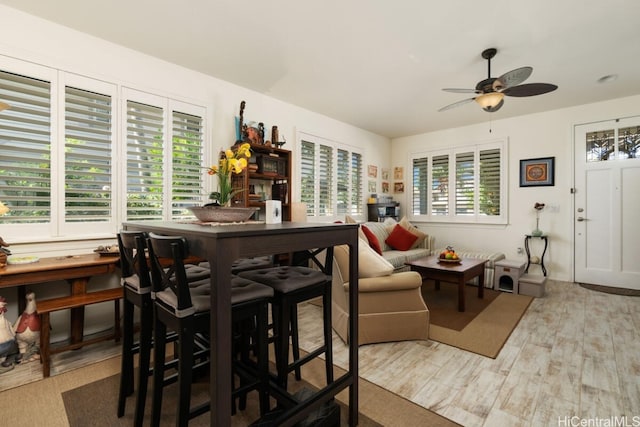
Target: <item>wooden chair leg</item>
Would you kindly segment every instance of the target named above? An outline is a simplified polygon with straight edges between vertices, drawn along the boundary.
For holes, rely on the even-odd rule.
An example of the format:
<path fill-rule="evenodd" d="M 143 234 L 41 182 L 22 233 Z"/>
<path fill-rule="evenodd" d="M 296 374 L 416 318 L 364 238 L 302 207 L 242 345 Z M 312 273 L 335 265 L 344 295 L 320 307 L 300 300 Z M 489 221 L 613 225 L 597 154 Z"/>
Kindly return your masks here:
<path fill-rule="evenodd" d="M 152 335 L 153 329 L 152 320 L 149 315 L 142 313 L 140 320 L 139 346 L 140 346 L 139 356 L 138 387 L 134 417 L 134 427 L 142 427 L 143 423 L 145 406 L 148 387 L 148 381 L 150 366 L 150 358 L 152 347 Z M 149 302 L 142 302 L 149 307 L 143 307 L 143 312 L 151 309 Z"/>
<path fill-rule="evenodd" d="M 178 364 L 179 368 L 179 385 L 178 406 L 176 426 L 183 427 L 187 427 L 190 417 L 191 387 L 193 375 L 193 357 L 194 337 L 192 325 L 182 325 L 180 329 L 179 346 L 179 360 Z"/>
<path fill-rule="evenodd" d="M 49 312 L 41 314 L 41 325 L 40 346 L 41 360 L 43 372 L 43 377 L 46 378 L 50 376 L 50 347 L 49 349 L 50 341 L 50 317 Z"/>
<path fill-rule="evenodd" d="M 120 383 L 118 400 L 117 415 L 119 418 L 123 416 L 125 411 L 126 398 L 132 394 L 134 389 L 133 374 L 133 333 L 134 335 L 133 325 L 134 305 L 129 301 L 124 301 L 123 337 L 122 341 L 121 362 Z"/>
<path fill-rule="evenodd" d="M 293 304 L 291 307 L 290 324 L 290 331 L 292 346 L 292 350 L 293 360 L 296 361 L 300 359 L 299 339 L 298 328 L 298 317 L 297 304 Z M 295 375 L 295 379 L 300 382 L 301 379 L 301 369 L 299 365 L 294 369 Z"/>
<path fill-rule="evenodd" d="M 324 330 L 325 364 L 327 384 L 333 383 L 333 362 L 332 339 L 332 326 L 331 293 L 326 291 L 323 297 L 323 324 Z M 331 283 L 326 286 L 331 286 Z"/>
<path fill-rule="evenodd" d="M 156 321 L 154 324 L 154 361 L 153 384 L 152 412 L 151 421 L 151 427 L 159 427 L 162 406 L 162 402 L 164 378 L 164 363 L 166 355 L 166 327 L 163 322 Z"/>

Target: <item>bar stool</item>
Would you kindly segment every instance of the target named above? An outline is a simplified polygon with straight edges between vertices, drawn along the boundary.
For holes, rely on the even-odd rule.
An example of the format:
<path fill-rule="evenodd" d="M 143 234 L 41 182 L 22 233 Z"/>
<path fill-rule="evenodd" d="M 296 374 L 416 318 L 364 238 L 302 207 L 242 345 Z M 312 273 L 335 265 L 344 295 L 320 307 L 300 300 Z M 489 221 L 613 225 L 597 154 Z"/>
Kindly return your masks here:
<path fill-rule="evenodd" d="M 208 338 L 210 330 L 210 279 L 188 283 L 183 261 L 188 255 L 187 241 L 181 236 L 162 236 L 149 232 L 148 245 L 149 255 L 151 262 L 152 283 L 154 295 L 154 338 L 155 336 L 152 413 L 151 426 L 159 426 L 164 382 L 165 340 L 167 327 L 178 334 L 178 408 L 176 416 L 176 426 L 187 426 L 189 420 L 209 410 L 210 402 L 205 403 L 192 408 L 190 400 L 192 377 L 194 341 Z M 234 324 L 250 318 L 256 320 L 257 328 L 257 368 L 254 373 L 255 380 L 249 383 L 243 380 L 239 389 L 233 391 L 233 396 L 240 396 L 252 389 L 258 389 L 261 415 L 269 411 L 268 376 L 267 325 L 267 309 L 273 290 L 268 287 L 246 280 L 232 280 L 231 296 L 232 310 L 232 320 Z M 163 268 L 161 259 L 171 259 L 172 265 L 167 269 Z"/>
<path fill-rule="evenodd" d="M 128 231 L 121 231 L 117 236 L 120 256 L 121 274 L 121 282 L 124 291 L 123 306 L 123 328 L 120 383 L 118 401 L 117 416 L 122 417 L 125 411 L 126 403 L 126 398 L 134 392 L 134 354 L 139 353 L 138 385 L 134 415 L 134 427 L 142 426 L 148 385 L 148 378 L 151 374 L 150 365 L 150 356 L 153 345 L 152 335 L 153 327 L 153 314 L 150 273 L 147 260 L 146 242 L 147 234 L 142 232 Z M 208 269 L 192 265 L 187 265 L 187 275 L 189 281 L 196 281 L 211 277 Z M 140 313 L 140 324 L 139 339 L 135 341 L 134 313 L 136 306 Z M 173 333 L 167 337 L 167 341 L 173 341 L 177 336 Z M 173 360 L 168 366 L 174 366 L 177 362 Z"/>
<path fill-rule="evenodd" d="M 305 264 L 310 260 L 315 263 L 319 270 L 306 266 L 284 266 L 240 272 L 239 276 L 270 286 L 274 291 L 274 297 L 272 301 L 272 314 L 274 325 L 274 338 L 276 356 L 277 384 L 286 389 L 288 375 L 291 371 L 295 371 L 297 381 L 301 379 L 300 367 L 314 358 L 324 353 L 327 385 L 333 381 L 331 306 L 331 295 L 333 247 L 313 251 L 297 253 L 293 260 Z M 304 357 L 300 357 L 298 334 L 297 304 L 322 296 L 323 306 L 323 329 L 324 341 L 322 345 L 309 353 Z M 289 364 L 289 337 L 291 337 L 292 345 L 293 361 Z M 325 253 L 325 260 L 323 264 L 316 258 L 319 253 Z"/>
<path fill-rule="evenodd" d="M 231 273 L 236 276 L 239 272 L 257 269 L 272 267 L 273 265 L 273 260 L 271 256 L 259 256 L 261 257 L 241 258 L 234 261 L 231 268 Z M 205 261 L 198 265 L 202 267 L 209 268 L 209 263 Z"/>

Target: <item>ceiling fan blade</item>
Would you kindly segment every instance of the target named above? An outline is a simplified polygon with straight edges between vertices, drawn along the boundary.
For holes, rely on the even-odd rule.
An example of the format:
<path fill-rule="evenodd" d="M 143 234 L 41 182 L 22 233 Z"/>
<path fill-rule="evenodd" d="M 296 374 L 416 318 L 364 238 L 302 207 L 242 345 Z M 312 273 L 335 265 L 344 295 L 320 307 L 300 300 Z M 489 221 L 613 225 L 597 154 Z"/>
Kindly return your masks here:
<path fill-rule="evenodd" d="M 508 88 L 501 92 L 508 96 L 519 97 L 523 97 L 539 95 L 547 93 L 556 90 L 557 86 L 552 84 L 542 83 L 533 83 L 529 84 L 520 85 Z"/>
<path fill-rule="evenodd" d="M 448 105 L 439 109 L 438 112 L 446 111 L 447 110 L 466 104 L 471 102 L 476 98 L 468 98 Z"/>
<path fill-rule="evenodd" d="M 470 89 L 454 88 L 443 88 L 442 90 L 446 92 L 459 93 L 476 93 L 478 92 L 474 89 Z"/>
<path fill-rule="evenodd" d="M 532 67 L 527 66 L 512 70 L 504 74 L 498 78 L 493 82 L 493 90 L 501 90 L 512 87 L 518 85 L 523 82 L 531 75 L 533 70 Z"/>

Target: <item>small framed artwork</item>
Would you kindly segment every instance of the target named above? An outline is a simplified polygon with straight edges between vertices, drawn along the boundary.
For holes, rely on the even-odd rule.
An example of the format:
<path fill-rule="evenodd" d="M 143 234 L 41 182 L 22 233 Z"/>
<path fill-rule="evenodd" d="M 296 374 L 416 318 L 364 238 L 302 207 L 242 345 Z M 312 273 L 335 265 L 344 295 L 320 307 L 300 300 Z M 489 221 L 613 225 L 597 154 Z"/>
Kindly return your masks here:
<path fill-rule="evenodd" d="M 404 193 L 404 182 L 394 182 L 394 193 Z"/>
<path fill-rule="evenodd" d="M 381 176 L 382 180 L 386 181 L 389 180 L 390 175 L 390 171 L 389 168 L 382 168 L 381 172 Z"/>
<path fill-rule="evenodd" d="M 368 192 L 371 193 L 375 193 L 377 192 L 377 188 L 376 181 L 372 180 L 369 180 L 368 183 Z"/>
<path fill-rule="evenodd" d="M 541 186 L 554 186 L 554 169 L 555 157 L 548 157 L 544 158 L 537 158 L 520 160 L 520 187 Z"/>
<path fill-rule="evenodd" d="M 404 175 L 404 168 L 402 167 L 394 167 L 394 180 L 403 180 L 404 178 L 403 173 Z"/>
<path fill-rule="evenodd" d="M 389 183 L 388 181 L 384 181 L 381 183 L 382 189 L 382 193 L 389 193 Z"/>
<path fill-rule="evenodd" d="M 377 166 L 373 165 L 368 165 L 368 177 L 373 178 L 377 178 Z"/>

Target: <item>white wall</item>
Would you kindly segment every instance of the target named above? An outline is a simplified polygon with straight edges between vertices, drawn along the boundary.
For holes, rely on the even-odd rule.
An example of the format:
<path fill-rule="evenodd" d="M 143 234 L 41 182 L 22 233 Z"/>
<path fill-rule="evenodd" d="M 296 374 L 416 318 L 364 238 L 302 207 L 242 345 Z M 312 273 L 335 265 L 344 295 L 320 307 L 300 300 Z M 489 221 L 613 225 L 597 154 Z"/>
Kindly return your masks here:
<path fill-rule="evenodd" d="M 272 125 L 277 125 L 281 136 L 286 138 L 287 144 L 282 147 L 292 151 L 296 159 L 298 147 L 295 143 L 296 131 L 303 131 L 335 141 L 364 149 L 366 163 L 388 166 L 390 159 L 390 140 L 386 138 L 296 106 L 275 99 L 257 92 L 172 64 L 41 19 L 4 6 L 0 6 L 0 26 L 9 37 L 0 38 L 0 69 L 3 64 L 3 55 L 125 85 L 208 107 L 207 118 L 212 125 L 212 132 L 207 136 L 211 149 L 211 155 L 214 160 L 218 151 L 235 143 L 235 132 L 234 117 L 238 115 L 241 100 L 247 101 L 244 115 L 245 121 L 264 122 L 269 132 Z M 299 189 L 294 187 L 292 194 L 295 200 L 299 200 Z M 293 183 L 298 180 L 294 174 Z"/>
<path fill-rule="evenodd" d="M 573 172 L 573 129 L 575 125 L 636 115 L 640 115 L 640 96 L 626 98 L 536 114 L 500 120 L 499 112 L 492 115 L 491 134 L 488 123 L 451 129 L 392 140 L 393 164 L 411 170 L 407 160 L 408 154 L 426 149 L 470 144 L 501 138 L 508 138 L 508 198 L 509 220 L 507 226 L 497 226 L 421 223 L 420 228 L 435 236 L 437 248 L 447 246 L 493 250 L 504 252 L 508 258 L 525 260 L 525 256 L 517 254 L 517 247 L 524 247 L 524 235 L 535 229 L 535 213 L 533 206 L 536 201 L 547 205 L 541 216 L 540 228 L 549 234 L 549 248 L 544 260 L 550 277 L 559 280 L 573 280 L 573 196 L 569 193 L 574 181 Z M 519 160 L 538 157 L 555 157 L 555 187 L 519 187 Z M 394 197 L 408 208 L 408 192 Z M 534 266 L 529 272 L 539 272 Z"/>
<path fill-rule="evenodd" d="M 290 104 L 285 103 L 264 95 L 137 52 L 0 5 L 0 26 L 7 37 L 0 38 L 0 70 L 14 58 L 123 85 L 208 107 L 206 119 L 212 125 L 205 139 L 211 148 L 210 155 L 213 162 L 218 151 L 235 143 L 234 117 L 239 113 L 240 101 L 246 100 L 245 121 L 263 121 L 267 126 L 276 125 L 288 143 L 282 148 L 291 150 L 297 159 L 296 129 L 364 149 L 366 163 L 389 166 L 390 162 L 390 143 L 389 139 Z M 22 244 L 11 247 L 13 253 L 46 256 L 56 256 L 89 252 L 97 246 L 116 242 L 104 240 Z M 86 312 L 97 311 L 88 316 L 86 331 L 90 332 L 106 324 L 111 324 L 111 304 L 102 309 L 90 308 Z M 65 291 L 65 283 L 33 286 L 38 297 L 52 296 Z M 11 302 L 7 316 L 11 320 L 17 318 L 16 290 L 11 288 L 2 289 L 1 294 Z M 57 332 L 65 329 L 66 314 L 56 313 L 51 321 L 58 324 Z M 292 194 L 294 200 L 299 200 L 299 189 L 294 186 Z M 295 166 L 292 183 L 299 182 Z M 39 236 L 32 236 L 35 242 Z"/>

